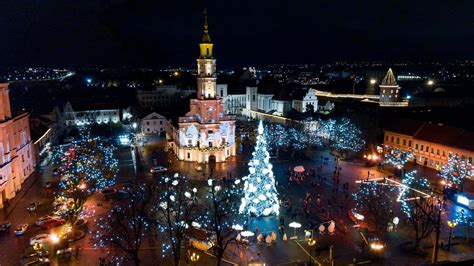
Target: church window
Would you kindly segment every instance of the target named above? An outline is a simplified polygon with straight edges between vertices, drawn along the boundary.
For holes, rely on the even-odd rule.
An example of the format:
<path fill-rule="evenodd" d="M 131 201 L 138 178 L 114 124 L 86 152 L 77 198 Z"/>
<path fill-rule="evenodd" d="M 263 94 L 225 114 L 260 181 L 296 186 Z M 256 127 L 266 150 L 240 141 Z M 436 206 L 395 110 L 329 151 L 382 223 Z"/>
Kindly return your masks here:
<path fill-rule="evenodd" d="M 253 101 L 255 101 L 255 95 L 253 95 Z"/>
<path fill-rule="evenodd" d="M 205 49 L 208 50 L 206 52 L 208 56 L 209 54 L 209 48 Z"/>
<path fill-rule="evenodd" d="M 213 146 L 212 142 L 209 142 L 209 147 L 213 147 Z"/>
<path fill-rule="evenodd" d="M 190 153 L 188 151 L 187 156 L 187 158 L 190 159 Z"/>

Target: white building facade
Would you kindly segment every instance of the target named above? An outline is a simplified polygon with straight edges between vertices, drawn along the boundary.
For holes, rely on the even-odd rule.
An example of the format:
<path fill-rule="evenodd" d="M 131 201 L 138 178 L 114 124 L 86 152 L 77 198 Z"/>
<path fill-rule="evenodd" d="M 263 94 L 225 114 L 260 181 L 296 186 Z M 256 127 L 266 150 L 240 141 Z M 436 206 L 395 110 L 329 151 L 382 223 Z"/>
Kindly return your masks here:
<path fill-rule="evenodd" d="M 144 134 L 162 134 L 166 132 L 166 123 L 167 121 L 165 117 L 155 112 L 154 112 L 150 114 L 141 119 L 140 123 L 141 131 Z"/>

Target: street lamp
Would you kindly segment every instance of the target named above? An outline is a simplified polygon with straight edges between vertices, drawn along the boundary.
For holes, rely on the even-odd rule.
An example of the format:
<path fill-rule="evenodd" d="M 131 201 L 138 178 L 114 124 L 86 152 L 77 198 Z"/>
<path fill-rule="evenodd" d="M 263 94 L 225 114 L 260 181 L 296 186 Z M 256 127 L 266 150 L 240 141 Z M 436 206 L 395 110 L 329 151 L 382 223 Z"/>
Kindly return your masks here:
<path fill-rule="evenodd" d="M 372 78 L 371 80 L 370 78 L 370 84 L 373 85 L 377 82 L 377 80 Z"/>
<path fill-rule="evenodd" d="M 59 241 L 59 236 L 55 233 L 51 233 L 49 237 L 52 243 L 53 253 L 55 250 L 55 243 L 56 245 Z"/>
<path fill-rule="evenodd" d="M 197 254 L 193 252 L 191 256 L 190 255 L 190 259 L 194 264 L 195 265 L 197 264 L 195 263 L 199 260 L 200 256 Z"/>
<path fill-rule="evenodd" d="M 310 239 L 307 241 L 309 248 L 309 265 L 311 266 L 312 264 L 312 258 L 311 253 L 312 247 L 316 244 L 316 240 L 312 239 Z"/>
<path fill-rule="evenodd" d="M 434 85 L 434 81 L 432 80 L 428 80 L 427 83 L 428 86 L 430 86 Z"/>
<path fill-rule="evenodd" d="M 457 222 L 456 221 L 448 220 L 447 222 L 449 229 L 450 227 L 449 236 L 448 245 L 447 249 L 448 251 L 450 250 L 452 234 L 452 229 L 457 226 Z"/>

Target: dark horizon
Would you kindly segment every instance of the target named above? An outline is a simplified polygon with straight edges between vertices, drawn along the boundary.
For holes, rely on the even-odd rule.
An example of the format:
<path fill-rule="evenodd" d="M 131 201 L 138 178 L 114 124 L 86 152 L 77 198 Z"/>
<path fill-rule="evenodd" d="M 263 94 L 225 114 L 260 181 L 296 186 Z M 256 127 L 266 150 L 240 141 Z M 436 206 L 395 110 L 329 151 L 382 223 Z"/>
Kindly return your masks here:
<path fill-rule="evenodd" d="M 2 4 L 3 17 L 0 21 L 0 34 L 4 37 L 0 45 L 1 66 L 26 66 L 30 65 L 47 66 L 126 66 L 153 67 L 193 65 L 198 53 L 198 44 L 202 35 L 203 9 L 208 7 L 210 34 L 214 44 L 218 67 L 233 67 L 275 64 L 320 64 L 336 61 L 372 60 L 379 61 L 424 60 L 469 60 L 474 57 L 474 30 L 471 12 L 474 8 L 474 3 L 466 1 L 454 3 L 442 2 L 435 4 L 427 1 L 411 2 L 407 1 L 372 3 L 355 3 L 351 1 L 340 1 L 336 3 L 277 3 L 267 0 L 256 3 L 249 1 L 191 1 L 187 3 L 123 0 L 85 0 L 78 3 L 51 0 L 37 1 L 17 0 Z"/>

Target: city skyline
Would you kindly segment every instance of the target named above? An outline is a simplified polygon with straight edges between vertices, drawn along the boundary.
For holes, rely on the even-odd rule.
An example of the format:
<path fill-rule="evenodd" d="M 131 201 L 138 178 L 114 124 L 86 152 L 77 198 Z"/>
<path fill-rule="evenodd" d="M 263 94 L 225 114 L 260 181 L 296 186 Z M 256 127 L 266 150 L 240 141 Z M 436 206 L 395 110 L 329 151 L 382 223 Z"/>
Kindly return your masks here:
<path fill-rule="evenodd" d="M 337 3 L 324 3 L 284 4 L 264 1 L 257 3 L 244 2 L 234 3 L 225 3 L 205 1 L 193 3 L 155 3 L 151 1 L 111 1 L 87 0 L 79 6 L 51 1 L 43 1 L 32 4 L 26 1 L 17 1 L 3 4 L 4 17 L 0 22 L 0 34 L 8 37 L 0 45 L 0 53 L 3 66 L 27 65 L 121 65 L 157 67 L 171 64 L 178 65 L 189 65 L 193 63 L 189 58 L 195 57 L 199 28 L 199 23 L 204 7 L 208 8 L 210 16 L 210 33 L 216 36 L 216 51 L 222 67 L 253 65 L 272 63 L 314 63 L 318 64 L 339 60 L 468 59 L 474 55 L 469 45 L 473 41 L 474 33 L 469 16 L 473 3 L 466 3 L 427 5 L 421 2 L 411 3 L 406 2 L 369 4 L 344 1 Z"/>

